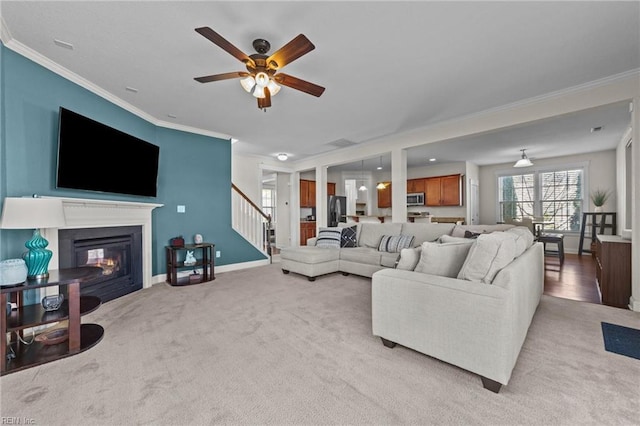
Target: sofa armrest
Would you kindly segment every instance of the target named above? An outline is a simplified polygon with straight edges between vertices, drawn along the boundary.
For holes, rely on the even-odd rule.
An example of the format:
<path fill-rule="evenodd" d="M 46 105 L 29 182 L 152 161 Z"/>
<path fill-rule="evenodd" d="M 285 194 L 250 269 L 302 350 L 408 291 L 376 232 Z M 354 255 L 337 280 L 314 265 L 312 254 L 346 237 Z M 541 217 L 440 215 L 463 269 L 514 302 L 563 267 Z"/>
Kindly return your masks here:
<path fill-rule="evenodd" d="M 503 384 L 507 384 L 516 361 L 521 344 L 515 336 L 513 324 L 516 315 L 509 291 L 499 286 L 401 270 L 385 269 L 372 274 L 372 330 L 375 335 L 460 367 Z"/>

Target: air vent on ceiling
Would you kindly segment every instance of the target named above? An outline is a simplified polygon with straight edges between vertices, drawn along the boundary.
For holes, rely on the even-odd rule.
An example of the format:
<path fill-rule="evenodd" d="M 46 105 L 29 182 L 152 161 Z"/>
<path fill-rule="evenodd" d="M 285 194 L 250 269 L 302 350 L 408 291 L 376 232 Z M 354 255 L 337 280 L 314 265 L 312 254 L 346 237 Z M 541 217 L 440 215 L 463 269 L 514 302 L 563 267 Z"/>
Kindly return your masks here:
<path fill-rule="evenodd" d="M 596 127 L 592 127 L 591 130 L 592 134 L 594 132 L 598 132 L 602 130 L 603 128 L 603 126 L 598 126 Z"/>
<path fill-rule="evenodd" d="M 343 138 L 344 139 L 340 139 L 327 143 L 327 145 L 331 145 L 336 147 L 343 148 L 353 146 L 357 144 L 357 143 L 347 140 Z"/>

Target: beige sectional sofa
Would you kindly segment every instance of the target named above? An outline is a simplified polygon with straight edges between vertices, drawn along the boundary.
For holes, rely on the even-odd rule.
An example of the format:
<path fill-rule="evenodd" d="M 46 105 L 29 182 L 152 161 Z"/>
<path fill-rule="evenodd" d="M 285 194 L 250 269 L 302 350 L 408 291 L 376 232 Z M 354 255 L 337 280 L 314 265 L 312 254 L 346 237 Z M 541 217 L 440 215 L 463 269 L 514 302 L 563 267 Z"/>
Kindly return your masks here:
<path fill-rule="evenodd" d="M 506 224 L 486 225 L 459 225 L 447 223 L 362 223 L 346 225 L 341 223 L 340 227 L 347 227 L 356 226 L 357 247 L 339 248 L 326 248 L 316 247 L 317 238 L 312 238 L 307 241 L 307 246 L 281 248 L 281 266 L 284 273 L 293 272 L 307 276 L 309 281 L 313 281 L 319 276 L 339 271 L 345 274 L 354 274 L 369 277 L 381 269 L 394 267 L 400 253 L 394 252 L 390 253 L 378 250 L 378 245 L 382 236 L 387 235 L 410 235 L 414 237 L 412 247 L 418 247 L 424 242 L 433 242 L 443 235 L 448 235 L 456 237 L 464 237 L 466 231 L 477 233 L 484 233 L 508 229 L 515 226 Z"/>
<path fill-rule="evenodd" d="M 508 383 L 542 294 L 544 283 L 544 255 L 541 243 L 534 242 L 533 235 L 527 228 L 510 225 L 484 225 L 422 224 L 405 223 L 401 224 L 358 224 L 356 248 L 324 248 L 312 246 L 282 249 L 282 268 L 284 273 L 291 271 L 305 275 L 311 280 L 320 275 L 338 271 L 372 277 L 372 334 L 381 338 L 385 346 L 391 348 L 399 344 L 480 375 L 484 387 L 496 393 Z M 384 235 L 414 235 L 412 247 L 401 250 L 401 254 L 381 252 L 376 245 Z"/>

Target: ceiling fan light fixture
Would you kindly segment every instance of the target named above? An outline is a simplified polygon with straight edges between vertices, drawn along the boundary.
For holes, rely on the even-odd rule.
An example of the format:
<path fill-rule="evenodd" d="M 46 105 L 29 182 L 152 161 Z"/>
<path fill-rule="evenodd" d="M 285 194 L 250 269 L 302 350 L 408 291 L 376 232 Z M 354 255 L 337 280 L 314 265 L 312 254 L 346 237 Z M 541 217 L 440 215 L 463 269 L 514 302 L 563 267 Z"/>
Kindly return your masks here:
<path fill-rule="evenodd" d="M 265 92 L 265 87 L 257 85 L 256 83 L 256 86 L 253 92 L 253 96 L 257 98 L 261 98 L 261 99 L 266 97 Z"/>
<path fill-rule="evenodd" d="M 269 83 L 267 84 L 267 88 L 268 88 L 271 95 L 272 96 L 274 96 L 280 91 L 281 87 L 281 86 L 276 83 L 273 79 L 270 79 Z"/>
<path fill-rule="evenodd" d="M 533 166 L 533 164 L 527 156 L 526 157 L 525 149 L 521 149 L 522 153 L 521 159 L 518 160 L 513 166 L 514 168 L 518 168 L 527 167 Z"/>
<path fill-rule="evenodd" d="M 258 72 L 255 76 L 255 82 L 258 87 L 262 87 L 262 88 L 266 87 L 269 83 L 270 80 L 268 75 L 264 72 Z"/>
<path fill-rule="evenodd" d="M 256 84 L 255 80 L 252 75 L 240 80 L 240 83 L 245 91 L 249 93 L 251 93 L 251 92 L 253 88 Z"/>
<path fill-rule="evenodd" d="M 288 155 L 285 153 L 281 153 L 277 155 L 277 159 L 281 161 L 286 161 L 288 159 Z"/>

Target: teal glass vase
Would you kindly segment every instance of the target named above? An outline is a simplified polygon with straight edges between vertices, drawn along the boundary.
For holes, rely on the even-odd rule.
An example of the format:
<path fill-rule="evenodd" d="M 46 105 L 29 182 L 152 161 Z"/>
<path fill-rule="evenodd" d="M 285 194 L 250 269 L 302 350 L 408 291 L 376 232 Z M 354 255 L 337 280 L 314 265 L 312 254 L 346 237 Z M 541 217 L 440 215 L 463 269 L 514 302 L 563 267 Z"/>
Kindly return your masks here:
<path fill-rule="evenodd" d="M 25 243 L 25 247 L 30 250 L 22 255 L 27 267 L 27 278 L 34 280 L 45 279 L 49 277 L 48 269 L 48 265 L 52 256 L 52 251 L 45 248 L 50 244 L 45 238 L 41 236 L 39 229 L 35 229 L 32 238 Z"/>

